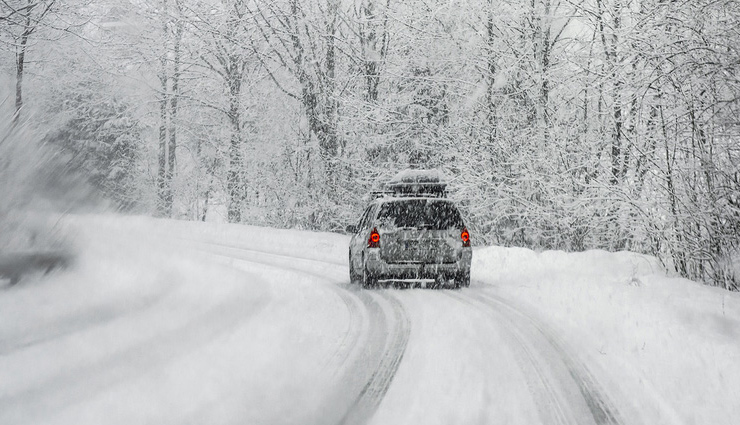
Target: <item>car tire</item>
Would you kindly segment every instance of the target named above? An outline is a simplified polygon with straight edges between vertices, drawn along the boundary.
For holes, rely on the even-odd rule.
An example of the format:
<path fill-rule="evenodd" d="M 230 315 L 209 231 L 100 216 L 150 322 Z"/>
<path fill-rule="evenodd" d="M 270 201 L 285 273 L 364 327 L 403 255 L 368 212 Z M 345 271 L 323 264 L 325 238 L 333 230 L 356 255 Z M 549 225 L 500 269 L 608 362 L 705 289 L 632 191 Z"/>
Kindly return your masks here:
<path fill-rule="evenodd" d="M 446 284 L 448 280 L 445 276 L 439 275 L 441 276 L 437 276 L 437 277 L 431 285 L 427 285 L 426 287 L 430 289 L 440 289 L 445 288 Z"/>
<path fill-rule="evenodd" d="M 351 253 L 350 252 L 349 261 L 349 270 L 350 284 L 358 284 L 360 280 L 360 277 L 355 270 L 352 259 Z"/>
<path fill-rule="evenodd" d="M 372 289 L 378 287 L 378 281 L 377 277 L 372 275 L 367 271 L 367 267 L 365 266 L 363 260 L 363 269 L 362 284 L 363 288 L 368 289 Z"/>
<path fill-rule="evenodd" d="M 455 284 L 455 288 L 458 289 L 465 287 L 466 288 L 470 286 L 470 275 L 469 270 L 468 272 L 464 272 L 460 273 L 456 276 L 454 280 Z"/>

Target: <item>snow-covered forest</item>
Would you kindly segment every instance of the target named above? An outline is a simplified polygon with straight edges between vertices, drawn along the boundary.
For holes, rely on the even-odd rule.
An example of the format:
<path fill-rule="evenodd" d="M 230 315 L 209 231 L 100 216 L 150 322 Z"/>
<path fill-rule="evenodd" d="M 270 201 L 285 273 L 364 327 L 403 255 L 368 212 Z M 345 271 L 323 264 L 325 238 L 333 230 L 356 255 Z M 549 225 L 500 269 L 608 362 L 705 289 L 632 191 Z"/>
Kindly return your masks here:
<path fill-rule="evenodd" d="M 190 220 L 220 220 L 277 227 L 340 231 L 358 218 L 368 189 L 406 167 L 439 168 L 445 172 L 466 216 L 475 243 L 575 251 L 594 248 L 652 253 L 683 276 L 737 291 L 740 284 L 740 5 L 736 0 L 403 0 L 0 0 L 0 220 L 34 199 L 66 209 L 106 203 L 117 210 Z"/>

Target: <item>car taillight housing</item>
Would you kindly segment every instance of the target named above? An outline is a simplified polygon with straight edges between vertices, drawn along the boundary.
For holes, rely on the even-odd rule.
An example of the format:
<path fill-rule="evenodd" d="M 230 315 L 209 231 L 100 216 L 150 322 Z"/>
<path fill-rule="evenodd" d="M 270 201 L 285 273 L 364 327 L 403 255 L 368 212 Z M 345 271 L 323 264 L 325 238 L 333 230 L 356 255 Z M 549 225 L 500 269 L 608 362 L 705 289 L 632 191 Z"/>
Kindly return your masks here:
<path fill-rule="evenodd" d="M 380 246 L 380 235 L 377 229 L 378 228 L 373 228 L 368 239 L 368 248 L 379 248 Z"/>
<path fill-rule="evenodd" d="M 470 247 L 470 235 L 466 228 L 465 227 L 461 233 L 462 245 L 464 247 Z"/>

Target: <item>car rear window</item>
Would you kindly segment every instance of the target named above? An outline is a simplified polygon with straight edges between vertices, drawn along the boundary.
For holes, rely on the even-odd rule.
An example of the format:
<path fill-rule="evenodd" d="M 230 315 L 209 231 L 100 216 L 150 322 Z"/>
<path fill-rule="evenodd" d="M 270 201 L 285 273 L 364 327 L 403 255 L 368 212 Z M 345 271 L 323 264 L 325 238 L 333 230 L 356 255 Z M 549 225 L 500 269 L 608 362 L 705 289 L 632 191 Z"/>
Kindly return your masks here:
<path fill-rule="evenodd" d="M 462 218 L 458 210 L 452 202 L 432 199 L 415 199 L 411 200 L 403 200 L 387 202 L 382 205 L 378 215 L 378 219 L 382 228 L 420 228 L 436 230 L 457 229 L 462 229 L 464 226 Z"/>

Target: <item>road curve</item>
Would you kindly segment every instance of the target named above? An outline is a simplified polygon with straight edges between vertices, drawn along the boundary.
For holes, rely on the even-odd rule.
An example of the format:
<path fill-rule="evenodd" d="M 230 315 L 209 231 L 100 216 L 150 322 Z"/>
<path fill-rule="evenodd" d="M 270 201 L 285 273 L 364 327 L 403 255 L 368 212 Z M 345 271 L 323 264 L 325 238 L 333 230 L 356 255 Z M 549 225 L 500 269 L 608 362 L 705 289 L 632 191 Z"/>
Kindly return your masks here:
<path fill-rule="evenodd" d="M 542 322 L 520 310 L 504 299 L 479 289 L 460 292 L 444 292 L 451 298 L 488 314 L 492 320 L 502 324 L 509 347 L 516 353 L 520 368 L 524 375 L 537 407 L 538 413 L 542 423 L 596 425 L 619 425 L 624 423 L 620 413 L 608 393 L 578 356 L 562 342 L 555 332 Z"/>
<path fill-rule="evenodd" d="M 139 388 L 128 383 L 166 366 L 181 359 L 209 357 L 199 351 L 205 346 L 216 347 L 208 354 L 228 353 L 234 340 L 246 347 L 237 353 L 261 357 L 266 345 L 245 343 L 264 333 L 265 338 L 256 340 L 269 345 L 270 366 L 306 373 L 283 380 L 274 389 L 287 382 L 300 398 L 312 391 L 316 393 L 294 406 L 284 399 L 275 405 L 296 409 L 287 416 L 267 403 L 264 418 L 275 418 L 271 423 L 345 425 L 387 423 L 516 423 L 622 425 L 635 423 L 623 397 L 619 397 L 563 338 L 543 321 L 481 285 L 461 290 L 364 290 L 348 283 L 347 264 L 266 252 L 232 245 L 190 240 L 186 243 L 198 253 L 190 261 L 204 260 L 228 266 L 255 277 L 259 286 L 245 291 L 248 279 L 201 306 L 198 292 L 179 299 L 180 292 L 189 289 L 166 285 L 130 304 L 118 306 L 114 303 L 65 319 L 30 336 L 8 334 L 0 338 L 0 361 L 16 363 L 31 353 L 47 359 L 51 347 L 66 347 L 85 340 L 87 334 L 99 335 L 125 328 L 138 330 L 121 343 L 75 364 L 52 370 L 34 382 L 0 395 L 0 423 L 28 423 L 39 422 L 75 405 L 81 406 L 68 417 L 84 411 L 85 404 L 101 392 L 114 393 L 117 387 Z M 219 394 L 161 423 L 181 423 L 180 418 L 212 423 L 218 407 L 229 413 L 224 423 L 250 417 L 248 411 L 239 417 L 239 407 L 256 405 L 254 397 L 245 402 L 238 394 Z M 330 310 L 323 325 L 306 322 L 320 337 L 319 343 L 302 346 L 312 351 L 307 362 L 293 333 L 284 332 L 275 337 L 268 317 L 291 317 L 290 325 L 304 323 L 306 311 Z M 495 407 L 481 393 L 506 396 L 517 403 L 507 407 L 500 397 Z M 294 319 L 285 306 L 312 306 Z M 253 395 L 259 393 L 259 384 L 245 378 L 241 381 Z M 178 312 L 175 322 L 160 321 L 163 310 Z M 279 357 L 286 347 L 294 357 Z M 197 290 L 210 290 L 207 279 Z M 270 280 L 281 289 L 272 294 Z M 228 335 L 248 328 L 233 340 Z M 226 371 L 223 380 L 236 382 Z M 512 421 L 497 415 L 510 412 Z M 298 367 L 291 367 L 293 361 L 304 362 Z M 183 306 L 182 299 L 194 301 Z"/>
<path fill-rule="evenodd" d="M 267 267 L 286 269 L 320 278 L 333 280 L 334 284 L 325 286 L 335 297 L 339 298 L 347 310 L 349 318 L 346 329 L 334 352 L 329 355 L 322 369 L 335 380 L 335 390 L 329 393 L 318 410 L 315 422 L 342 425 L 366 424 L 372 417 L 386 393 L 403 358 L 409 338 L 411 325 L 402 305 L 390 292 L 365 291 L 347 284 L 346 266 L 317 260 L 283 255 L 214 243 L 200 244 L 200 249 L 227 260 L 254 263 Z"/>
<path fill-rule="evenodd" d="M 267 253 L 246 249 L 209 244 L 209 250 L 220 255 L 269 266 L 289 269 L 326 278 L 332 276 L 336 284 L 327 286 L 346 306 L 350 319 L 342 341 L 323 367 L 336 376 L 337 390 L 327 398 L 319 416 L 321 423 L 340 424 L 364 424 L 370 421 L 383 400 L 400 366 L 410 339 L 412 322 L 404 308 L 404 297 L 414 291 L 392 290 L 366 291 L 346 283 L 346 266 L 328 262 L 317 268 L 317 260 Z M 452 302 L 464 304 L 468 309 L 482 313 L 492 322 L 504 330 L 503 334 L 509 349 L 516 354 L 517 366 L 525 377 L 528 389 L 536 406 L 539 419 L 544 424 L 622 425 L 627 423 L 608 392 L 583 361 L 547 325 L 514 306 L 506 300 L 480 288 L 476 287 L 461 291 L 444 290 L 435 291 Z"/>

